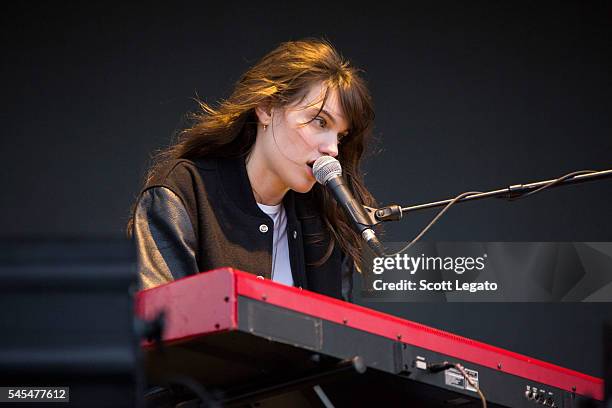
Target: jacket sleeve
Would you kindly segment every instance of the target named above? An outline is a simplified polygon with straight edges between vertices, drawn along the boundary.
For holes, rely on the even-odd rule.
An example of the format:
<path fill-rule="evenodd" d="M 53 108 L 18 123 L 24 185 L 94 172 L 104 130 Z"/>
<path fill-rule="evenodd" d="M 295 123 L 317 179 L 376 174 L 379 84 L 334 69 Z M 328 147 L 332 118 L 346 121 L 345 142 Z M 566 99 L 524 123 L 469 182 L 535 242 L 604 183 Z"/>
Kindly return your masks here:
<path fill-rule="evenodd" d="M 188 214 L 181 200 L 176 194 L 166 187 L 153 187 L 143 192 L 138 201 L 134 216 L 134 237 L 138 255 L 138 270 L 141 289 L 148 289 L 198 272 L 196 256 L 197 241 L 193 226 Z"/>

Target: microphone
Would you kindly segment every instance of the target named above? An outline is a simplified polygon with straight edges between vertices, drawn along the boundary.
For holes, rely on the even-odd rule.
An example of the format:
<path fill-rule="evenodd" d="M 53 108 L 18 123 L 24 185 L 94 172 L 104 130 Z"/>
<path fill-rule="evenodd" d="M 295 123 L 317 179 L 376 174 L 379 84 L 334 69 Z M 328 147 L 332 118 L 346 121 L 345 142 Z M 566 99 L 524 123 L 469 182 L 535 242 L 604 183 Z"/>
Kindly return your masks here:
<path fill-rule="evenodd" d="M 326 187 L 330 190 L 338 204 L 342 207 L 346 215 L 352 222 L 352 226 L 362 237 L 366 243 L 376 256 L 384 257 L 385 253 L 384 248 L 376 236 L 372 228 L 370 220 L 361 204 L 354 198 L 342 176 L 342 170 L 341 165 L 338 160 L 330 156 L 322 156 L 315 161 L 313 167 L 313 173 L 318 183 Z"/>

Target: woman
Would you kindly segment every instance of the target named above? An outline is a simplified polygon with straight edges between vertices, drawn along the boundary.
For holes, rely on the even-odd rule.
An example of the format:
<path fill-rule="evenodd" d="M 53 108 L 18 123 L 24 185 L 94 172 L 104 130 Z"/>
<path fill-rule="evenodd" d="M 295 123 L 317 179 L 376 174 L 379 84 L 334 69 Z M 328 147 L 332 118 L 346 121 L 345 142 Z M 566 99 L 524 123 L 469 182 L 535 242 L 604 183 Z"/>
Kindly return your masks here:
<path fill-rule="evenodd" d="M 349 301 L 354 264 L 359 264 L 361 242 L 341 210 L 325 189 L 314 180 L 311 166 L 316 159 L 324 155 L 336 157 L 341 163 L 347 182 L 355 197 L 366 205 L 375 205 L 373 197 L 363 185 L 360 161 L 373 124 L 374 114 L 370 95 L 363 80 L 327 41 L 308 39 L 284 43 L 264 57 L 241 77 L 230 97 L 214 108 L 200 101 L 201 112 L 193 116 L 194 124 L 180 133 L 178 142 L 158 155 L 135 205 L 127 231 L 134 236 L 138 248 L 142 288 L 148 288 L 203 271 L 229 266 L 289 285 L 292 285 Z"/>

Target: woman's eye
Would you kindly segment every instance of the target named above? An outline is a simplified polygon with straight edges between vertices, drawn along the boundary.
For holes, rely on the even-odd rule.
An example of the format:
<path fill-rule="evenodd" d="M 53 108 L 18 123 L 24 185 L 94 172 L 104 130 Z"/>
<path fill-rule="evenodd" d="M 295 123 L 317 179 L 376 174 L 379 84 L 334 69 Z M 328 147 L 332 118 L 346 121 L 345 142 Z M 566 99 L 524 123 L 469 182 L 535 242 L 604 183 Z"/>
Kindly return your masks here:
<path fill-rule="evenodd" d="M 325 119 L 321 117 L 316 117 L 315 120 L 319 122 L 319 126 L 323 128 L 325 128 L 327 123 Z"/>

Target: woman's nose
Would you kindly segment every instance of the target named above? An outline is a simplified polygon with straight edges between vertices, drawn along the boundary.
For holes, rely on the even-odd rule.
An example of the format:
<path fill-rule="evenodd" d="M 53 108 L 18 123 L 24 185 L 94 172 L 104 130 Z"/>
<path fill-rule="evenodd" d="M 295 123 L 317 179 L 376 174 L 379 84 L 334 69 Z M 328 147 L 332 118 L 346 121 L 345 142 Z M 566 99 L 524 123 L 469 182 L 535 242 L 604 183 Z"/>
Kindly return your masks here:
<path fill-rule="evenodd" d="M 325 142 L 320 145 L 319 151 L 325 155 L 330 155 L 328 156 L 336 157 L 338 154 L 338 147 L 337 138 L 338 137 L 334 136 L 330 140 Z"/>

